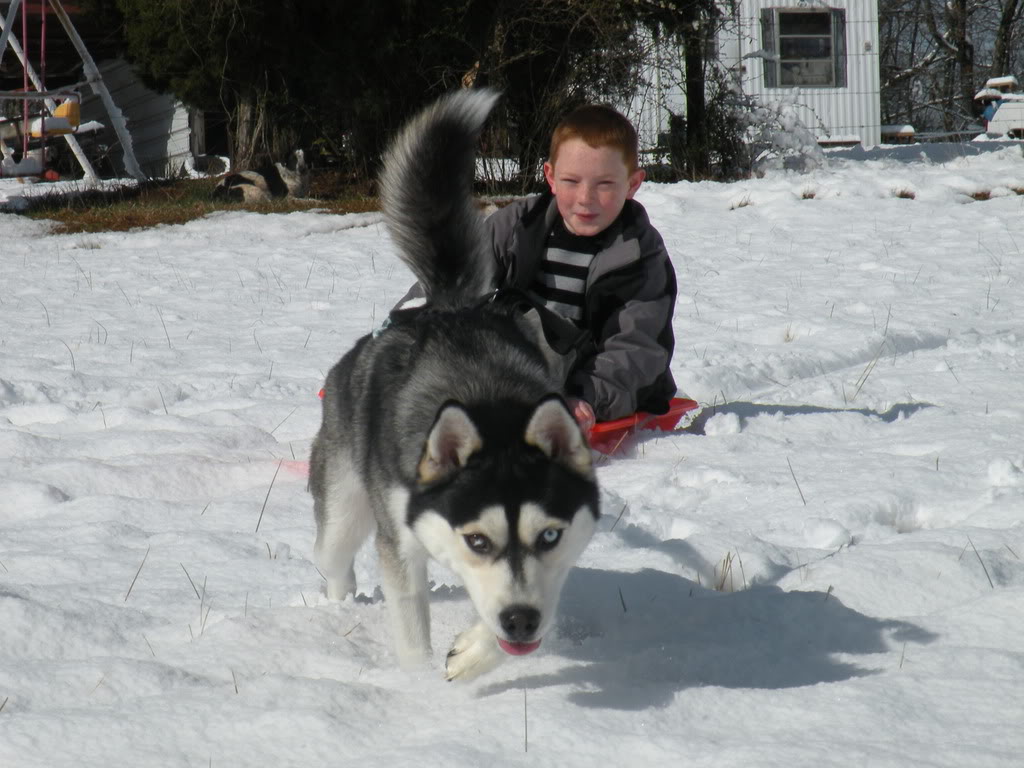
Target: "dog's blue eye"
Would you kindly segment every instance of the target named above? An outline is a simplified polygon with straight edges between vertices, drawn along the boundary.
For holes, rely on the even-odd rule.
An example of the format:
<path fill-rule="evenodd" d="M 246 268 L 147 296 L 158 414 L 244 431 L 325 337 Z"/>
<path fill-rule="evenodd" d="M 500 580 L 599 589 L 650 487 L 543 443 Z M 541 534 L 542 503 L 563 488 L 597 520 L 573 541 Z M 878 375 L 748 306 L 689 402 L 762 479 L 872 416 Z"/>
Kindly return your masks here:
<path fill-rule="evenodd" d="M 492 548 L 492 543 L 490 539 L 484 535 L 480 534 L 470 534 L 463 537 L 471 550 L 479 554 L 486 554 L 490 552 Z"/>
<path fill-rule="evenodd" d="M 547 528 L 538 536 L 537 543 L 537 547 L 543 550 L 552 549 L 559 541 L 562 535 L 562 530 L 557 528 Z"/>

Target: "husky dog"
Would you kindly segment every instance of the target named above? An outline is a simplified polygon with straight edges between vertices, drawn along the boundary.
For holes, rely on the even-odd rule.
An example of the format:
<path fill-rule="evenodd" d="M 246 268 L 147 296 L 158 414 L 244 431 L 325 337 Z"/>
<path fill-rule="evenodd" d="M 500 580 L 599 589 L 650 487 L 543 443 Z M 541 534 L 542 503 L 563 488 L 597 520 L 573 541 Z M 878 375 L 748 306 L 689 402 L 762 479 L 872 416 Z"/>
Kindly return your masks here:
<path fill-rule="evenodd" d="M 356 591 L 353 563 L 358 548 L 375 528 L 384 591 L 398 658 L 407 668 L 431 657 L 427 561 L 431 556 L 461 576 L 480 621 L 455 639 L 446 661 L 446 678 L 470 679 L 492 668 L 506 656 L 532 653 L 552 626 L 564 580 L 593 533 L 598 515 L 598 495 L 588 443 L 559 393 L 563 381 L 543 348 L 539 327 L 500 301 L 487 301 L 495 280 L 493 260 L 485 246 L 481 217 L 472 200 L 475 143 L 498 94 L 483 90 L 464 90 L 440 99 L 408 124 L 386 156 L 382 182 L 382 203 L 386 221 L 400 255 L 424 287 L 426 306 L 394 311 L 383 331 L 363 337 L 331 370 L 325 384 L 322 425 L 312 448 L 310 481 L 317 527 L 314 559 L 326 579 L 329 599 L 343 599 Z"/>
<path fill-rule="evenodd" d="M 304 197 L 309 194 L 310 174 L 303 150 L 299 149 L 293 153 L 288 165 L 278 162 L 264 166 L 258 171 L 248 170 L 230 173 L 219 181 L 213 192 L 213 197 L 246 202 L 266 202 L 272 199 L 288 197 Z"/>

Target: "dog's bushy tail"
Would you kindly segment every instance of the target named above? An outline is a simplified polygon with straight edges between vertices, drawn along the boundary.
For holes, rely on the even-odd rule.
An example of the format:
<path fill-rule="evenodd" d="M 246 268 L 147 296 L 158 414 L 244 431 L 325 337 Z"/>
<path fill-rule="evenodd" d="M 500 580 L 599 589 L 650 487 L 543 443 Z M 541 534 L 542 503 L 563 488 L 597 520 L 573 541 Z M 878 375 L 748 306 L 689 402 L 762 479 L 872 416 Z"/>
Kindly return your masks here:
<path fill-rule="evenodd" d="M 382 205 L 389 228 L 401 256 L 418 279 L 426 294 L 428 303 L 439 308 L 455 308 L 469 303 L 493 289 L 495 267 L 493 258 L 485 248 L 482 217 L 474 202 L 472 189 L 475 167 L 476 143 L 482 127 L 499 94 L 492 89 L 460 90 L 443 97 L 411 120 L 397 137 L 386 155 L 381 180 Z"/>

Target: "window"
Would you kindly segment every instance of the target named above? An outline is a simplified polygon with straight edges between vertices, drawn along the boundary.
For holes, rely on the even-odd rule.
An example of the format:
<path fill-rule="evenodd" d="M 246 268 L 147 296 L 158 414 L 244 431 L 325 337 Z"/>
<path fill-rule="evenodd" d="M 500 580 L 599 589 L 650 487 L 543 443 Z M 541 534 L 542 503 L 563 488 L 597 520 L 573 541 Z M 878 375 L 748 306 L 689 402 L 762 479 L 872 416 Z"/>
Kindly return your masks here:
<path fill-rule="evenodd" d="M 762 34 L 762 49 L 772 56 L 764 59 L 765 87 L 846 87 L 845 11 L 840 9 L 806 11 L 797 9 L 776 9 L 763 9 L 761 18 Z"/>

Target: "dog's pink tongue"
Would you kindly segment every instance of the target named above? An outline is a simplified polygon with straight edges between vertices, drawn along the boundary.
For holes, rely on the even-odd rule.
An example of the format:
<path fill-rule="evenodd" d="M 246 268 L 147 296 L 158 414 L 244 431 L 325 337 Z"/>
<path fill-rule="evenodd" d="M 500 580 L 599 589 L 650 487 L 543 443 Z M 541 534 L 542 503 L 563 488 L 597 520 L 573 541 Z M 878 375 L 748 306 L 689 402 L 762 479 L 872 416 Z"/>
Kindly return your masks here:
<path fill-rule="evenodd" d="M 541 642 L 540 640 L 527 643 L 516 643 L 510 642 L 499 637 L 498 640 L 499 646 L 507 653 L 511 655 L 525 655 L 533 652 L 540 646 Z"/>

